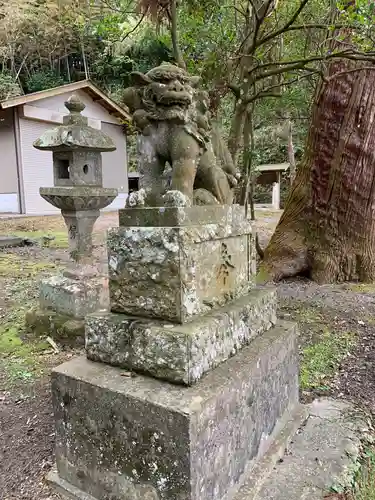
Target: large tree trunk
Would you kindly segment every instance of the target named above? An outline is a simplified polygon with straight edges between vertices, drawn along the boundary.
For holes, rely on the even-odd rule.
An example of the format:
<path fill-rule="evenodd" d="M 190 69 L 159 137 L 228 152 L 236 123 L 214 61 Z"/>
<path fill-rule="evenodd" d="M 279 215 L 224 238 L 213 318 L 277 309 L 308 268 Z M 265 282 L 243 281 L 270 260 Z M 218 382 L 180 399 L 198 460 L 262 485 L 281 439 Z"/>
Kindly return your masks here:
<path fill-rule="evenodd" d="M 375 71 L 363 70 L 343 74 L 331 79 L 319 89 L 313 108 L 313 113 L 304 160 L 299 168 L 286 204 L 285 210 L 266 250 L 261 268 L 260 277 L 277 280 L 307 272 L 315 281 L 328 283 L 356 279 L 365 282 L 375 281 L 375 75 Z M 345 69 L 343 62 L 331 66 L 331 75 Z"/>
<path fill-rule="evenodd" d="M 294 181 L 296 173 L 296 167 L 295 156 L 293 140 L 293 127 L 291 119 L 289 119 L 287 123 L 287 143 L 288 159 L 289 165 L 290 181 L 291 185 Z"/>

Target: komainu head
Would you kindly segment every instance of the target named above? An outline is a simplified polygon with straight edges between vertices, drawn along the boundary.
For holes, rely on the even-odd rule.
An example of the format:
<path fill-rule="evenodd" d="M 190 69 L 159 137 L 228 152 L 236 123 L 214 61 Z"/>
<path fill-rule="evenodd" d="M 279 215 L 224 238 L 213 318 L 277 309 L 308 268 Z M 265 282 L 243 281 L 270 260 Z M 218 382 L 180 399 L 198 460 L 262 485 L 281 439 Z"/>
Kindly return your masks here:
<path fill-rule="evenodd" d="M 195 76 L 190 76 L 187 72 L 180 68 L 169 63 L 164 63 L 159 66 L 152 69 L 145 74 L 138 72 L 132 73 L 133 87 L 125 90 L 124 97 L 124 101 L 129 107 L 132 112 L 141 108 L 150 113 L 150 118 L 157 120 L 187 117 L 187 113 L 193 104 L 194 93 L 194 89 L 199 82 L 200 78 Z"/>

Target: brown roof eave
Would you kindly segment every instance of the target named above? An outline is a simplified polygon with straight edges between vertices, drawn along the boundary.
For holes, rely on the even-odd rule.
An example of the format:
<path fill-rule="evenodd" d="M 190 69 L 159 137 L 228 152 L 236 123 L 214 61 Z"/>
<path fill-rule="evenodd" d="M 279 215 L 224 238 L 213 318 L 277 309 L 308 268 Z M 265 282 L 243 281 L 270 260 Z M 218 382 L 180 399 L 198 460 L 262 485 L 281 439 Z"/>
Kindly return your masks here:
<path fill-rule="evenodd" d="M 31 103 L 36 101 L 70 92 L 74 92 L 80 90 L 84 91 L 89 95 L 109 112 L 118 118 L 129 121 L 131 119 L 131 115 L 128 109 L 120 106 L 107 96 L 94 84 L 88 80 L 84 80 L 72 83 L 46 90 L 24 95 L 6 100 L 0 103 L 0 109 L 7 109 L 18 106 Z"/>

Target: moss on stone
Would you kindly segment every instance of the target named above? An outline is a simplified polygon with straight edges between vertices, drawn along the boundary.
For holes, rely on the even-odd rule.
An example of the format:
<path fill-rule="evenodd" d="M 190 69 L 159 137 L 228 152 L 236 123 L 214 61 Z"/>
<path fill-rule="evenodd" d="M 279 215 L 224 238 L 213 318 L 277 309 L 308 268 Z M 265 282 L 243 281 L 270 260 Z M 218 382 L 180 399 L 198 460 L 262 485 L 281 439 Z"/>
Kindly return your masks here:
<path fill-rule="evenodd" d="M 64 344 L 82 344 L 84 341 L 84 321 L 73 319 L 69 316 L 59 314 L 54 311 L 42 310 L 37 308 L 33 308 L 26 313 L 26 325 L 27 331 L 37 337 L 49 335 L 51 337 L 55 340 Z"/>
<path fill-rule="evenodd" d="M 269 282 L 269 274 L 265 268 L 261 266 L 256 276 L 256 283 L 257 285 L 261 285 L 266 283 Z"/>

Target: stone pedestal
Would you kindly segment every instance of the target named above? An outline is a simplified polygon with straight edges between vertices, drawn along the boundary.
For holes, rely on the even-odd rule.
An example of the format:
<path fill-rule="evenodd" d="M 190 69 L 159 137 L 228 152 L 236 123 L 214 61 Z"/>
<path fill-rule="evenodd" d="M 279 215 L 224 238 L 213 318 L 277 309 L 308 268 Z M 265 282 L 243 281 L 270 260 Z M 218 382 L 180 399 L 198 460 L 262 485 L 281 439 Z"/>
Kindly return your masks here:
<path fill-rule="evenodd" d="M 121 314 L 101 313 L 90 315 L 86 318 L 86 351 L 89 359 L 140 372 L 176 383 L 190 385 L 200 379 L 204 374 L 235 354 L 259 335 L 272 327 L 276 322 L 276 292 L 273 288 L 256 289 L 218 310 L 213 311 L 188 323 L 182 324 L 172 324 L 160 321 L 139 319 Z"/>
<path fill-rule="evenodd" d="M 238 297 L 245 295 L 254 285 L 255 255 L 250 222 L 245 219 L 242 206 L 224 207 L 158 208 L 130 209 L 120 211 L 120 227 L 108 232 L 109 282 L 111 306 L 112 311 L 130 315 L 154 318 L 180 323 L 185 323 L 198 316 L 218 308 Z"/>
<path fill-rule="evenodd" d="M 295 324 L 276 322 L 276 293 L 274 289 L 255 287 L 255 251 L 251 227 L 240 206 L 125 210 L 120 212 L 120 228 L 110 231 L 108 236 L 110 312 L 89 314 L 86 318 L 85 331 L 87 359 L 71 360 L 53 372 L 53 401 L 56 423 L 56 452 L 57 472 L 50 474 L 50 480 L 65 497 L 76 500 L 234 500 L 236 493 L 277 436 L 298 406 L 298 344 Z"/>
<path fill-rule="evenodd" d="M 54 370 L 52 386 L 56 425 L 56 451 L 58 475 L 51 476 L 64 493 L 75 492 L 70 498 L 82 500 L 110 498 L 114 500 L 218 500 L 231 497 L 245 479 L 257 459 L 264 455 L 285 418 L 294 410 L 298 402 L 298 350 L 295 325 L 280 323 L 229 360 L 223 363 L 192 387 L 183 388 L 140 375 L 133 378 L 124 377 L 122 371 L 104 364 L 88 362 L 83 357 L 69 362 Z"/>

